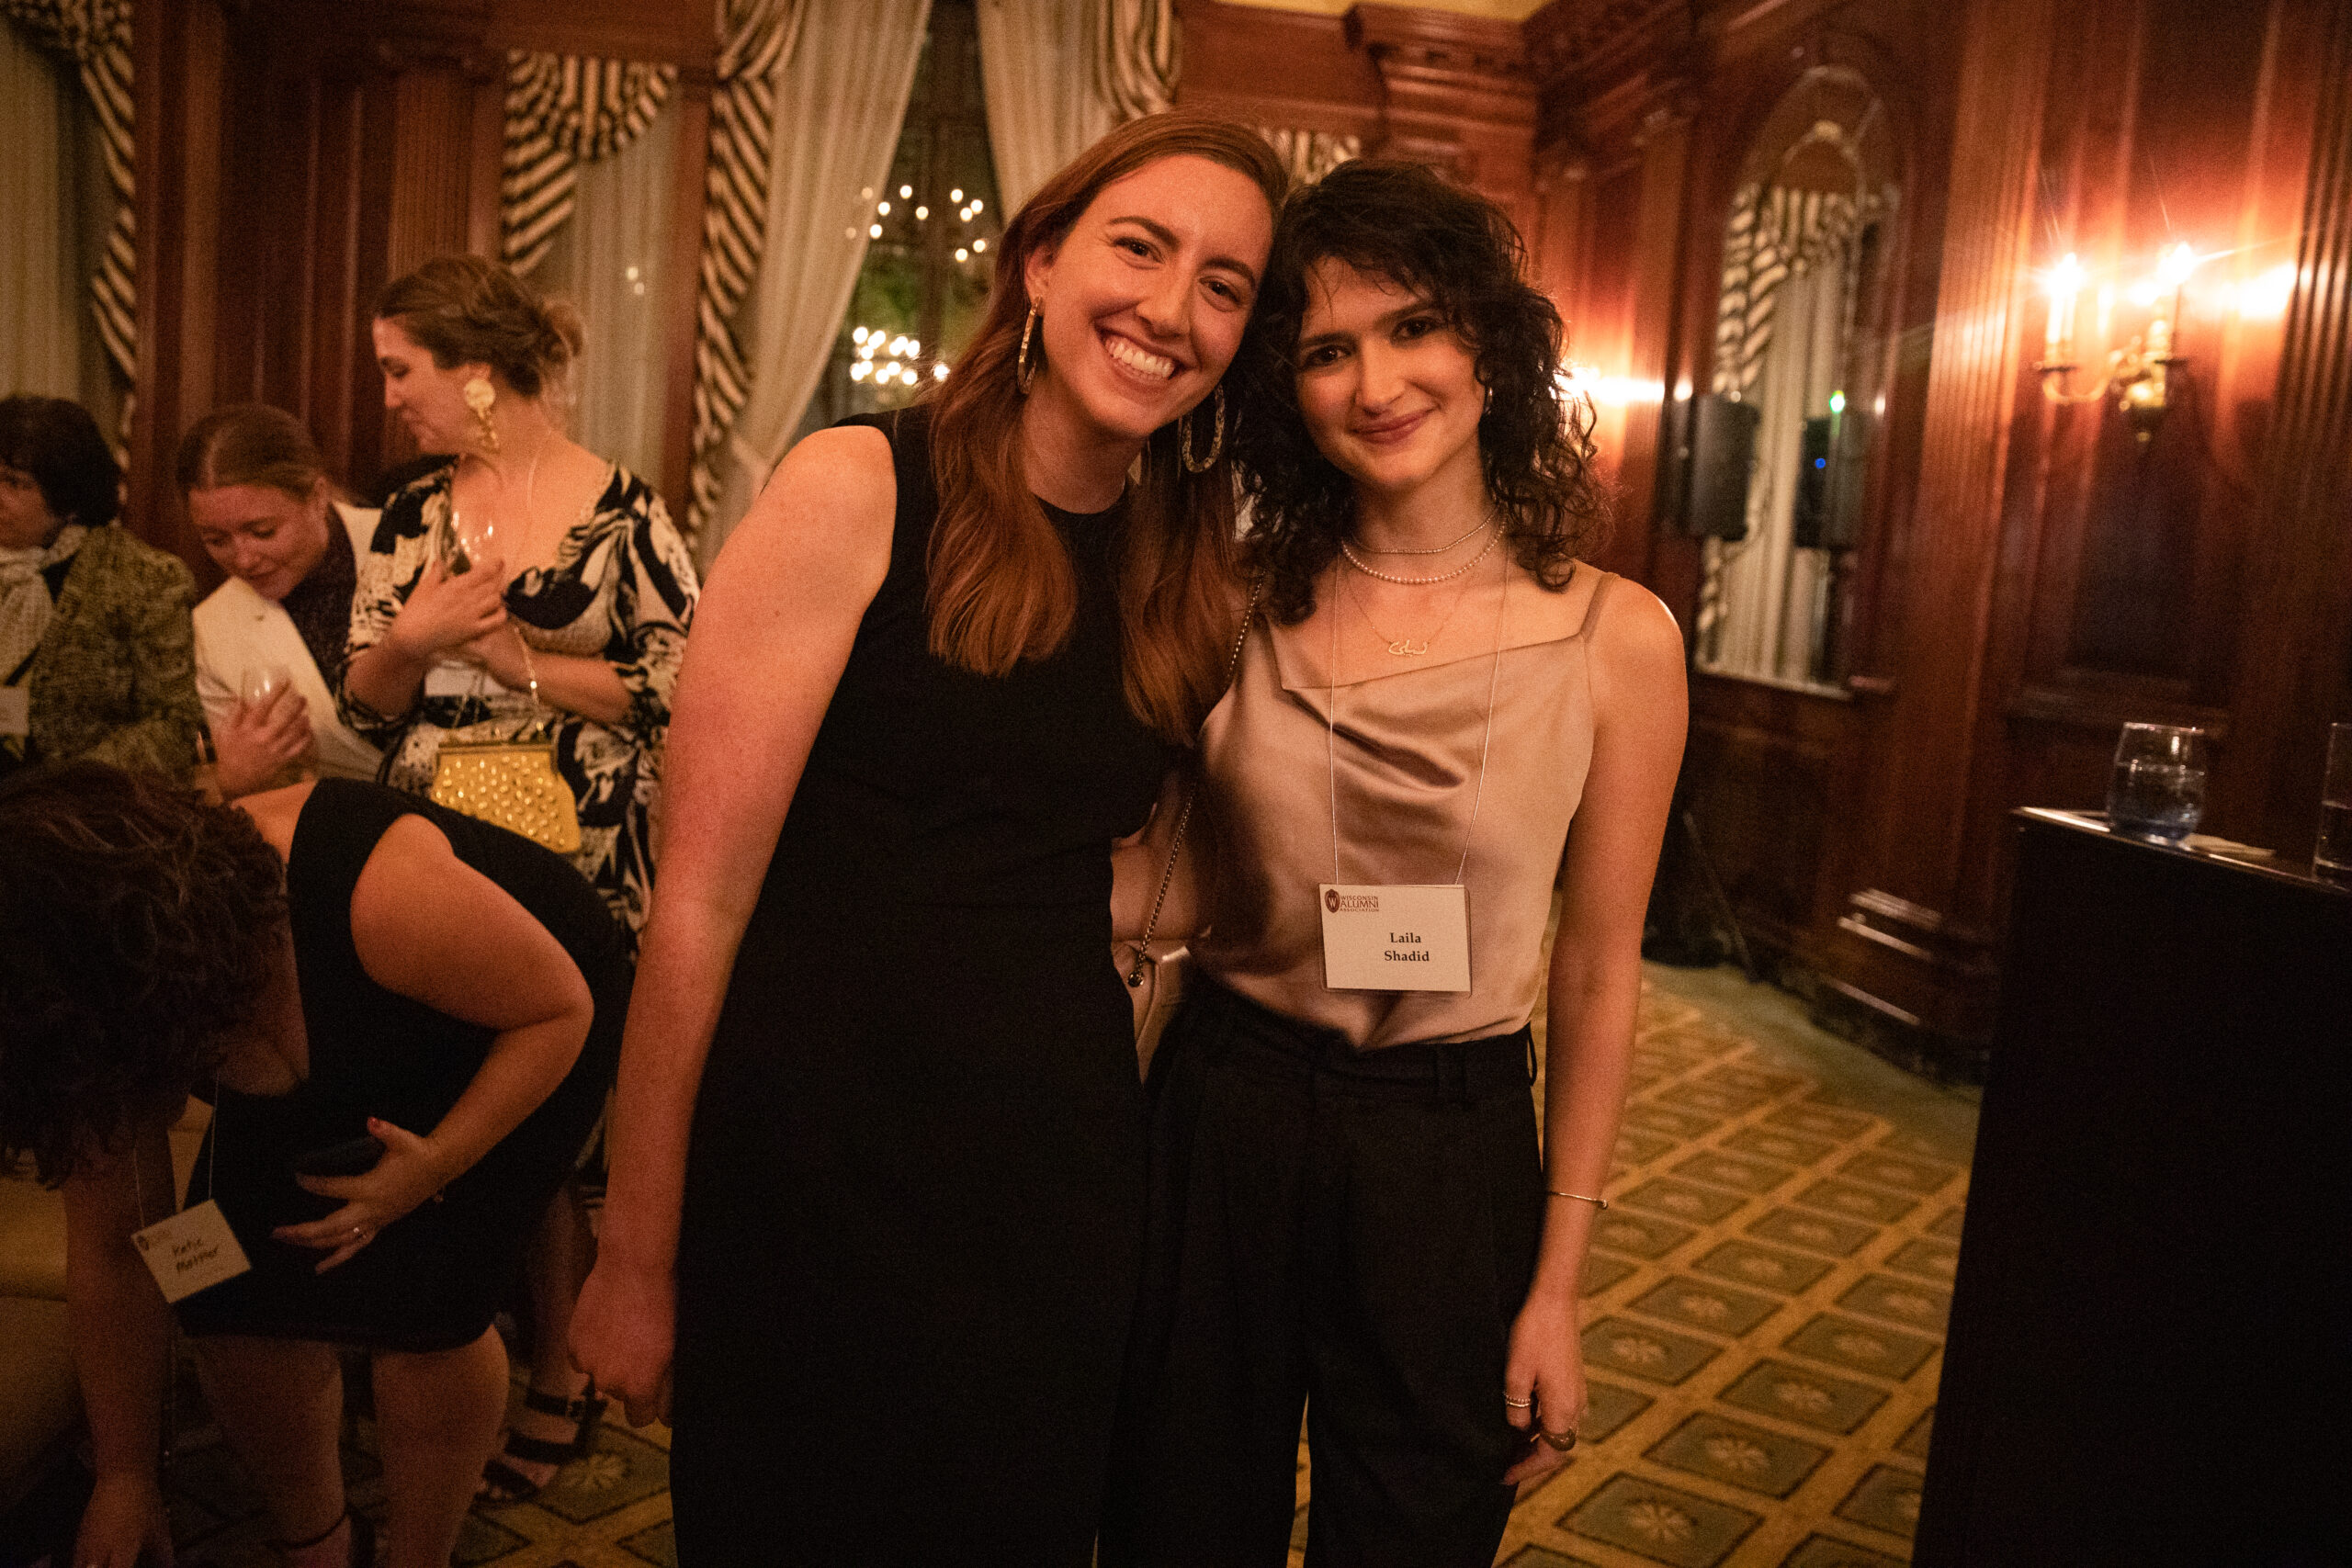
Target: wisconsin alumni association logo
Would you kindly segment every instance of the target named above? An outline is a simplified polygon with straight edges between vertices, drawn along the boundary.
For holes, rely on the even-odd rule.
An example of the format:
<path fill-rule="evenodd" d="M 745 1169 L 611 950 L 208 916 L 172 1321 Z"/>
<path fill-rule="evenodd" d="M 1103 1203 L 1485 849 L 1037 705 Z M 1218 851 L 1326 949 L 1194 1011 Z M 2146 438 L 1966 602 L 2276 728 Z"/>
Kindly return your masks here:
<path fill-rule="evenodd" d="M 1327 888 L 1324 897 L 1327 910 L 1332 913 L 1345 911 L 1379 912 L 1379 899 L 1376 895 L 1342 895 L 1335 888 Z"/>

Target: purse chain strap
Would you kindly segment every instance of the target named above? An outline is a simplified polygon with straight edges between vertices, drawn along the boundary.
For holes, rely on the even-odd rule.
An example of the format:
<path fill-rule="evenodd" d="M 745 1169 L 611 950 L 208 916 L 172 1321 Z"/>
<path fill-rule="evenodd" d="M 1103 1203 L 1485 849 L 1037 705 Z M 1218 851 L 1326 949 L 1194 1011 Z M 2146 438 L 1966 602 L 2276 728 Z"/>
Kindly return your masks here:
<path fill-rule="evenodd" d="M 1154 903 L 1142 935 L 1136 943 L 1136 962 L 1125 980 L 1130 988 L 1139 987 L 1148 962 L 1148 949 L 1172 883 L 1172 876 L 1199 792 L 1198 779 L 1188 790 L 1174 832 Z M 1254 581 L 1228 663 L 1226 688 L 1228 693 L 1235 683 L 1249 631 L 1262 592 L 1263 581 Z"/>

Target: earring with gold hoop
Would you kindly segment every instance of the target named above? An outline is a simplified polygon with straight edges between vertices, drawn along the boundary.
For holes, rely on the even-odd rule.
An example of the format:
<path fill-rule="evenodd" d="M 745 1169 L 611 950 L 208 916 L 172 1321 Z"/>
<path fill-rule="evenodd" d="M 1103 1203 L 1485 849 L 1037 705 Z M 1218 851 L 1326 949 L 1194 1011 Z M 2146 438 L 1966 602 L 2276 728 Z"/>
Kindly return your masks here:
<path fill-rule="evenodd" d="M 460 389 L 462 399 L 472 412 L 478 423 L 481 445 L 487 454 L 497 454 L 500 446 L 498 431 L 491 416 L 491 411 L 496 400 L 495 389 L 485 377 L 476 376 L 464 382 Z"/>
<path fill-rule="evenodd" d="M 1226 430 L 1225 400 L 1220 381 L 1212 392 L 1215 406 L 1212 445 L 1206 456 L 1195 460 L 1190 423 L 1190 410 L 1176 421 L 1180 456 L 1186 471 L 1195 474 L 1204 473 L 1215 466 L 1221 457 Z"/>
<path fill-rule="evenodd" d="M 1025 396 L 1035 373 L 1030 358 L 1033 340 L 1042 313 L 1043 300 L 1037 298 L 1032 301 L 1022 333 L 1015 369 L 1017 389 Z"/>

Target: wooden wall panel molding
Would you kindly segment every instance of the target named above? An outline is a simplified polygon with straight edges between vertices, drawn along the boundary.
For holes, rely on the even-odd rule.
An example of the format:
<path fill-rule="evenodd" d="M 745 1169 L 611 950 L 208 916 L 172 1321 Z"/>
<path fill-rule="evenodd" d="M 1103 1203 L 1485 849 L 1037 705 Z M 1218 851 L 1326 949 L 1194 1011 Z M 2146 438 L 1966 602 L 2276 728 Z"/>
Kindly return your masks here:
<path fill-rule="evenodd" d="M 133 8 L 137 361 L 124 522 L 135 534 L 188 561 L 198 572 L 217 575 L 184 525 L 171 474 L 179 434 L 186 422 L 211 406 L 214 372 L 215 304 L 221 223 L 217 194 L 227 26 L 218 0 L 138 0 Z"/>
<path fill-rule="evenodd" d="M 2293 293 L 2286 317 L 2274 408 L 2245 571 L 2244 629 L 2231 693 L 2241 738 L 2225 754 L 2222 784 L 2230 800 L 2244 803 L 2237 830 L 2293 856 L 2306 855 L 2314 833 L 2326 723 L 2352 719 L 2352 6 L 2298 6 L 2274 28 L 2272 89 L 2267 96 L 2271 167 L 2287 175 L 2304 163 Z"/>
<path fill-rule="evenodd" d="M 1176 94 L 1180 104 L 1274 129 L 1306 129 L 1374 140 L 1379 136 L 1383 89 L 1377 67 L 1367 53 L 1349 44 L 1341 17 L 1264 9 L 1208 0 L 1177 0 L 1176 10 L 1182 29 L 1183 73 Z"/>
<path fill-rule="evenodd" d="M 1895 649 L 1903 681 L 1885 715 L 1863 860 L 1869 886 L 1921 908 L 1949 914 L 1962 874 L 1967 796 L 1952 784 L 1970 776 L 1977 748 L 1983 650 L 1990 616 L 2007 434 L 2016 399 L 2020 296 L 2029 254 L 2052 0 L 1973 0 L 1961 69 L 1936 328 L 1914 514 L 1892 580 L 1901 599 Z"/>

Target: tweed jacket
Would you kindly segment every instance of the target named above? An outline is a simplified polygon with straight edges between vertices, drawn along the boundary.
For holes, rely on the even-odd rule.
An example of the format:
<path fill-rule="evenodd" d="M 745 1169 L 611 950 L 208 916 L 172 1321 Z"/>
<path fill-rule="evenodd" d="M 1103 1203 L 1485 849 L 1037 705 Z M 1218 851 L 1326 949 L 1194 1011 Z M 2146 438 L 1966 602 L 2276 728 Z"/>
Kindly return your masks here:
<path fill-rule="evenodd" d="M 75 555 L 28 673 L 31 739 L 40 761 L 54 762 L 85 759 L 184 778 L 196 764 L 202 716 L 195 686 L 192 622 L 193 578 L 182 561 L 139 541 L 118 525 L 92 529 Z"/>

